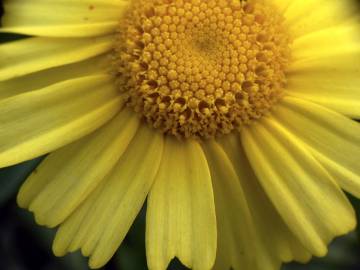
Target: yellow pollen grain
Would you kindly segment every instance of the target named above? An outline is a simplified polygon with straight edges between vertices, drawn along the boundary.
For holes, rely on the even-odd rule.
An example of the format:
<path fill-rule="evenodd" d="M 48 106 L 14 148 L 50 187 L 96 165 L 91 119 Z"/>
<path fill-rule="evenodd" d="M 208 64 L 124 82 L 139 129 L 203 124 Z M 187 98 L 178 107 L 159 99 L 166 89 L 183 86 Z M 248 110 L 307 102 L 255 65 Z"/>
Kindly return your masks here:
<path fill-rule="evenodd" d="M 289 60 L 289 50 L 290 40 L 283 24 L 283 18 L 274 7 L 261 0 L 238 1 L 232 0 L 211 0 L 207 1 L 193 0 L 134 0 L 128 12 L 121 22 L 114 52 L 114 68 L 119 90 L 127 95 L 127 104 L 143 117 L 149 124 L 165 133 L 181 138 L 208 138 L 226 134 L 261 117 L 268 112 L 281 96 L 286 80 L 284 71 Z"/>

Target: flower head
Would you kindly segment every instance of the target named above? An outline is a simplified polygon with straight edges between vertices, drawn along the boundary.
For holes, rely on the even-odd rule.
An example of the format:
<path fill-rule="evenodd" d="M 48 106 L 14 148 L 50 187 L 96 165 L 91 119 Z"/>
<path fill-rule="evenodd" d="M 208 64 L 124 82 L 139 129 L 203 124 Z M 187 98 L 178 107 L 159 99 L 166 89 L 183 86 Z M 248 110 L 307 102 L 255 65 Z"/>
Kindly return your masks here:
<path fill-rule="evenodd" d="M 149 269 L 164 270 L 172 258 L 177 257 L 188 267 L 197 270 L 221 269 L 278 270 L 282 263 L 294 260 L 306 263 L 312 255 L 323 256 L 327 251 L 327 244 L 336 236 L 344 234 L 354 229 L 356 222 L 353 209 L 341 189 L 360 197 L 360 126 L 349 118 L 360 118 L 360 42 L 357 37 L 360 26 L 351 0 L 208 0 L 94 0 L 14 1 L 6 0 L 2 31 L 26 34 L 32 37 L 0 45 L 0 167 L 7 166 L 42 155 L 50 153 L 22 186 L 18 196 L 19 205 L 32 211 L 38 224 L 58 228 L 53 247 L 54 253 L 59 256 L 80 249 L 85 256 L 89 256 L 91 268 L 99 268 L 109 260 L 122 242 L 137 214 L 147 198 L 146 248 Z"/>

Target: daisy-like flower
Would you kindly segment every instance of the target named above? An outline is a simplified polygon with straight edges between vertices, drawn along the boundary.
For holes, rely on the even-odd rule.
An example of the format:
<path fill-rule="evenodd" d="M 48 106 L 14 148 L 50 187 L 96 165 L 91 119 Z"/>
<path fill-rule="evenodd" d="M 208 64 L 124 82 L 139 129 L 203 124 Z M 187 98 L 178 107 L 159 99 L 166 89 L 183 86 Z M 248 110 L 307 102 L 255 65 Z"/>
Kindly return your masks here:
<path fill-rule="evenodd" d="M 353 210 L 342 189 L 360 198 L 360 127 L 351 118 L 360 118 L 360 57 L 359 26 L 353 1 L 347 0 L 76 0 L 6 0 L 2 32 L 23 33 L 32 37 L 0 45 L 0 166 L 4 167 L 50 153 L 23 185 L 18 196 L 19 205 L 32 211 L 38 224 L 58 228 L 52 249 L 58 257 L 79 249 L 90 258 L 90 268 L 102 267 L 117 250 L 142 206 L 147 198 L 146 243 L 148 265 L 150 270 L 165 270 L 171 258 L 178 257 L 184 265 L 196 270 L 221 269 L 278 270 L 283 262 L 295 261 L 306 262 L 313 256 L 326 255 L 328 243 L 336 236 L 345 234 L 354 229 L 356 222 Z"/>

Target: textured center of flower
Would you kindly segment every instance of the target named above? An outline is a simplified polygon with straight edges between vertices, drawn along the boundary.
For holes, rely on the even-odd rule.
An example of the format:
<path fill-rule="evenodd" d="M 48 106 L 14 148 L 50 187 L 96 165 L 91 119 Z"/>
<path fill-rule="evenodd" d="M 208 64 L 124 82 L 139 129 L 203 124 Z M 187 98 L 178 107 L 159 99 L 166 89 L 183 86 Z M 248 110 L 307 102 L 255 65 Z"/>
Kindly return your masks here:
<path fill-rule="evenodd" d="M 120 25 L 115 54 L 116 72 L 119 88 L 127 97 L 127 103 L 137 112 L 143 115 L 147 122 L 166 133 L 181 137 L 211 137 L 228 133 L 264 115 L 280 97 L 285 83 L 284 70 L 289 58 L 289 39 L 283 27 L 282 18 L 275 8 L 258 0 L 241 1 L 237 0 L 136 0 Z"/>

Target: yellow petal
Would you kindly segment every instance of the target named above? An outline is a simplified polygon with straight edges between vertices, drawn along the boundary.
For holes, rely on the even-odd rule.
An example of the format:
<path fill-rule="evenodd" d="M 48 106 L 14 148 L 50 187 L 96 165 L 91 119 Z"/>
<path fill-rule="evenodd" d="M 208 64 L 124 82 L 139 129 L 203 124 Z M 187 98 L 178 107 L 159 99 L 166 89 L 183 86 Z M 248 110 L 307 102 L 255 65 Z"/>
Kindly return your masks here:
<path fill-rule="evenodd" d="M 145 126 L 143 126 L 137 133 L 122 156 L 118 163 L 105 181 L 95 189 L 96 197 L 90 195 L 86 201 L 61 225 L 54 246 L 54 250 L 58 255 L 62 255 L 67 251 L 74 251 L 80 247 L 84 255 L 90 256 L 90 268 L 98 268 L 102 266 L 109 260 L 121 243 L 144 202 L 155 177 L 161 159 L 163 143 L 163 139 L 162 135 L 157 133 Z M 72 235 L 71 239 L 68 238 L 67 233 Z"/>
<path fill-rule="evenodd" d="M 77 62 L 84 60 L 103 53 L 110 50 L 112 46 L 113 40 L 113 36 L 105 36 L 107 37 L 89 38 L 69 38 L 65 39 L 47 38 L 29 38 L 11 42 L 0 45 L 0 80 L 6 80 L 54 67 Z"/>
<path fill-rule="evenodd" d="M 326 29 L 306 36 L 299 39 L 294 43 L 293 52 L 293 62 L 289 70 L 288 79 L 288 94 L 320 104 L 352 117 L 356 118 L 360 118 L 360 40 L 358 36 L 359 25 L 350 24 L 348 25 L 335 27 Z"/>
<path fill-rule="evenodd" d="M 308 44 L 303 44 L 299 43 L 297 48 L 293 50 L 295 59 L 292 62 L 288 70 L 289 73 L 312 72 L 322 70 L 322 72 L 327 72 L 332 71 L 329 69 L 334 69 L 335 71 L 342 70 L 342 72 L 353 70 L 360 65 L 358 62 L 359 58 L 360 42 L 347 42 L 338 46 L 326 46 L 326 43 L 315 43 L 317 39 L 323 37 L 320 35 L 318 36 L 314 34 L 309 37 L 314 37 L 311 42 L 308 38 L 307 40 Z M 351 29 L 336 28 L 336 30 L 342 31 L 351 30 Z"/>
<path fill-rule="evenodd" d="M 360 25 L 359 23 L 352 22 L 328 28 L 322 29 L 318 31 L 299 38 L 294 41 L 292 45 L 292 61 L 296 62 L 299 61 L 305 61 L 322 57 L 324 58 L 329 55 L 334 55 L 341 53 L 354 47 L 358 48 L 360 43 L 360 39 L 357 34 L 358 34 Z M 338 42 L 334 42 L 335 39 Z M 331 60 L 327 60 L 330 62 Z"/>
<path fill-rule="evenodd" d="M 98 268 L 104 265 L 116 251 L 121 243 L 141 208 L 152 185 L 159 167 L 163 149 L 163 135 L 147 127 L 143 127 L 133 140 L 128 149 L 114 171 L 96 206 L 98 211 L 91 214 L 93 218 L 88 223 L 93 224 L 82 250 L 85 254 L 91 252 L 91 256 L 89 264 L 91 268 Z"/>
<path fill-rule="evenodd" d="M 101 0 L 83 1 L 76 1 L 66 0 L 58 1 L 34 0 L 30 1 L 26 0 L 5 0 L 4 5 L 5 12 L 2 21 L 2 32 L 12 32 L 30 35 L 60 37 L 76 37 L 101 35 L 112 32 L 118 26 L 122 13 L 128 4 L 127 1 L 105 1 Z"/>
<path fill-rule="evenodd" d="M 31 25 L 11 26 L 0 28 L 0 33 L 17 33 L 21 34 L 41 36 L 46 37 L 88 37 L 99 36 L 109 34 L 114 32 L 119 24 L 118 21 L 113 21 L 109 22 L 103 22 L 91 23 L 75 24 L 67 25 L 61 24 L 57 24 L 53 26 L 49 25 L 41 25 L 43 26 L 35 25 Z"/>
<path fill-rule="evenodd" d="M 249 162 L 247 159 L 240 141 L 238 134 L 231 134 L 218 141 L 231 161 L 238 176 L 251 212 L 254 221 L 253 223 L 258 236 L 258 246 L 261 248 L 258 252 L 259 262 L 257 266 L 259 270 L 266 269 L 271 269 L 278 270 L 282 262 L 288 262 L 294 260 L 302 262 L 306 262 L 310 259 L 311 255 L 289 229 L 265 193 L 253 171 Z"/>
<path fill-rule="evenodd" d="M 289 33 L 295 38 L 326 28 L 338 25 L 347 21 L 355 16 L 357 8 L 355 1 L 347 0 L 293 0 L 286 10 L 285 15 L 289 29 Z"/>
<path fill-rule="evenodd" d="M 327 172 L 296 137 L 280 126 L 269 116 L 242 131 L 242 140 L 245 151 L 256 174 L 262 186 L 289 228 L 309 251 L 315 255 L 322 256 L 327 253 L 327 245 L 333 237 L 347 233 L 355 228 L 356 222 L 353 210 L 346 197 Z"/>
<path fill-rule="evenodd" d="M 74 239 L 80 231 L 81 226 L 84 219 L 89 212 L 91 212 L 93 205 L 98 197 L 100 196 L 101 192 L 108 181 L 101 181 L 97 187 L 76 210 L 70 216 L 70 217 L 65 220 L 65 222 L 60 225 L 55 236 L 52 248 L 55 255 L 59 257 L 64 256 L 70 251 L 74 251 L 77 249 L 71 250 L 70 245 L 72 245 Z"/>
<path fill-rule="evenodd" d="M 279 104 L 274 112 L 276 119 L 297 137 L 304 142 L 322 164 L 335 178 L 342 188 L 360 198 L 360 169 L 359 165 L 360 149 L 360 124 L 332 111 L 318 105 L 302 100 L 294 98 L 284 98 L 283 102 Z"/>
<path fill-rule="evenodd" d="M 38 90 L 8 98 L 0 101 L 0 167 L 7 166 L 45 154 L 82 137 L 93 131 L 102 125 L 110 119 L 119 111 L 122 106 L 123 101 L 110 76 L 104 75 L 97 75 L 66 81 Z"/>
<path fill-rule="evenodd" d="M 34 90 L 37 90 L 62 81 L 91 75 L 96 74 L 103 74 L 107 71 L 109 64 L 109 55 L 100 55 L 80 62 L 52 68 L 12 79 L 4 81 L 0 81 L 0 100 Z"/>
<path fill-rule="evenodd" d="M 50 227 L 55 227 L 67 217 L 88 195 L 104 178 L 117 162 L 123 153 L 136 132 L 139 122 L 137 116 L 132 112 L 125 109 L 115 118 L 99 130 L 90 135 L 51 154 L 44 160 L 36 171 L 29 177 L 21 188 L 18 197 L 18 203 L 23 207 L 28 207 L 34 213 L 38 223 Z"/>
<path fill-rule="evenodd" d="M 214 264 L 216 253 L 216 220 L 213 193 L 210 173 L 205 156 L 199 144 L 194 141 L 180 141 L 171 137 L 167 137 L 165 142 L 163 158 L 154 184 L 148 197 L 146 233 L 146 247 L 149 270 L 164 270 L 172 258 L 177 256 L 186 266 L 195 270 L 210 270 Z"/>
<path fill-rule="evenodd" d="M 214 269 L 232 269 L 252 270 L 256 269 L 255 266 L 260 257 L 257 248 L 258 244 L 256 240 L 256 233 L 254 229 L 254 225 L 244 193 L 237 175 L 230 161 L 224 151 L 214 140 L 204 142 L 203 147 L 208 161 L 211 174 L 214 192 L 217 221 L 218 237 L 217 258 Z"/>

